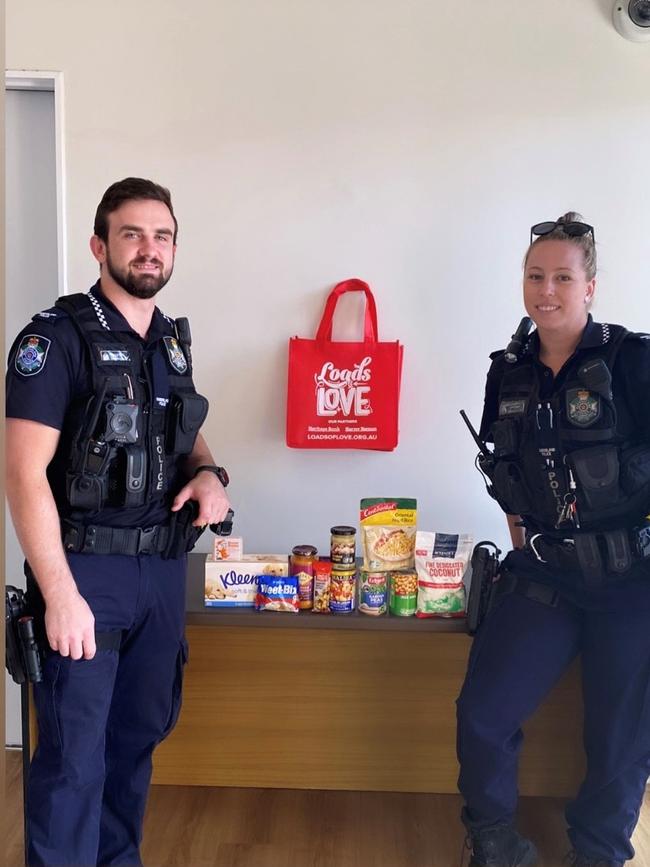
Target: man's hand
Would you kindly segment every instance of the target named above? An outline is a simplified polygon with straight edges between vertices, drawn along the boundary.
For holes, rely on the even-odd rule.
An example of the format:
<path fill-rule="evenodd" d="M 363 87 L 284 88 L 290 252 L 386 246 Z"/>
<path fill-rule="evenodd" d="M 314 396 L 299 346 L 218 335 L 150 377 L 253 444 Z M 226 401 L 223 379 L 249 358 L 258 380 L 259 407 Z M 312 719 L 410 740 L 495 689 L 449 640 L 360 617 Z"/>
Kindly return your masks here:
<path fill-rule="evenodd" d="M 198 518 L 192 524 L 197 527 L 220 522 L 225 518 L 231 506 L 224 488 L 214 473 L 207 471 L 202 471 L 183 487 L 174 500 L 171 510 L 176 512 L 189 500 L 197 501 L 199 506 Z"/>
<path fill-rule="evenodd" d="M 81 658 L 92 659 L 96 651 L 95 632 L 95 619 L 85 599 L 81 596 L 75 587 L 69 590 L 57 592 L 55 596 L 46 603 L 45 625 L 48 641 L 52 649 L 59 652 L 63 656 L 69 656 L 76 661 Z"/>

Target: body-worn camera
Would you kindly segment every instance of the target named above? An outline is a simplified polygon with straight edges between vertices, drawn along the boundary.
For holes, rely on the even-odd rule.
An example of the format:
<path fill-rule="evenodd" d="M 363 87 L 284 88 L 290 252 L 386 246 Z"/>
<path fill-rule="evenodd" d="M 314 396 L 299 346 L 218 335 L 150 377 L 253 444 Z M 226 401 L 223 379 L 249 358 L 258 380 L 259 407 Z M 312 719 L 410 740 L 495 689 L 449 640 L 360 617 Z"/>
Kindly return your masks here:
<path fill-rule="evenodd" d="M 517 451 L 519 443 L 519 430 L 518 423 L 511 419 L 499 419 L 492 424 L 491 430 L 494 446 L 494 456 L 498 458 L 515 455 Z"/>
<path fill-rule="evenodd" d="M 137 442 L 138 438 L 137 424 L 139 411 L 138 405 L 124 397 L 116 396 L 106 404 L 106 426 L 104 436 L 105 442 L 116 442 L 126 444 L 132 444 Z"/>

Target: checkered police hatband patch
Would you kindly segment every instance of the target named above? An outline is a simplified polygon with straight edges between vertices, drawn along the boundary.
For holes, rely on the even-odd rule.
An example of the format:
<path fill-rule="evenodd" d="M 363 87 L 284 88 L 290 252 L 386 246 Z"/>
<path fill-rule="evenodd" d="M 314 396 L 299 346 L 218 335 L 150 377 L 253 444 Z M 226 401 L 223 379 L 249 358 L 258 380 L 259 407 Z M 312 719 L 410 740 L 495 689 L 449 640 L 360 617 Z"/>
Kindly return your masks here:
<path fill-rule="evenodd" d="M 98 300 L 95 296 L 92 291 L 87 294 L 99 321 L 103 328 L 107 330 L 111 330 L 108 324 L 103 310 Z"/>

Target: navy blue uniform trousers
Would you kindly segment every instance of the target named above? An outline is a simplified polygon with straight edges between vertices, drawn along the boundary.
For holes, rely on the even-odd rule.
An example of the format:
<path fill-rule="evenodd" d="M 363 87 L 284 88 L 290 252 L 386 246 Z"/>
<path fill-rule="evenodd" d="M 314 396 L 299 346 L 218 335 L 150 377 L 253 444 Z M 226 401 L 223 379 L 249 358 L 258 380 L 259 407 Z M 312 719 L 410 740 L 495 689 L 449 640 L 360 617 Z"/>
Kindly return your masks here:
<path fill-rule="evenodd" d="M 514 820 L 517 798 L 517 765 L 522 738 L 521 725 L 531 715 L 577 655 L 581 656 L 584 709 L 584 744 L 587 761 L 587 774 L 575 799 L 566 809 L 570 840 L 577 851 L 592 858 L 621 863 L 635 855 L 630 839 L 636 824 L 650 768 L 650 577 L 645 584 L 622 590 L 615 606 L 592 611 L 564 601 L 554 608 L 515 592 L 500 596 L 474 639 L 465 682 L 457 704 L 458 728 L 459 788 L 466 802 L 469 821 L 476 829 Z"/>
<path fill-rule="evenodd" d="M 45 661 L 43 682 L 33 685 L 38 722 L 38 744 L 30 767 L 26 808 L 29 866 L 141 865 L 139 850 L 154 747 L 172 730 L 180 710 L 182 675 L 187 653 L 184 632 L 186 558 L 166 561 L 155 555 L 134 557 L 118 555 L 70 554 L 68 559 L 79 590 L 94 613 L 96 631 L 122 631 L 122 649 L 99 651 L 93 659 L 75 661 L 52 652 Z"/>

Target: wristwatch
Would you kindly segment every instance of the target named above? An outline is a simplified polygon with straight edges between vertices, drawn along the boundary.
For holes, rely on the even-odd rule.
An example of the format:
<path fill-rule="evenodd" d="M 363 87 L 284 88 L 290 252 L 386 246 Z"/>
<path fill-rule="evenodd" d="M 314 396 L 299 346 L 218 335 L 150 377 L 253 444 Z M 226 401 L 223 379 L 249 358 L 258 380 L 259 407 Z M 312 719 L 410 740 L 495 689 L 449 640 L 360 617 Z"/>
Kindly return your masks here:
<path fill-rule="evenodd" d="M 229 482 L 229 477 L 227 471 L 222 467 L 214 465 L 200 465 L 195 471 L 193 478 L 195 478 L 201 471 L 208 471 L 214 473 L 222 484 L 224 488 L 228 486 Z"/>

